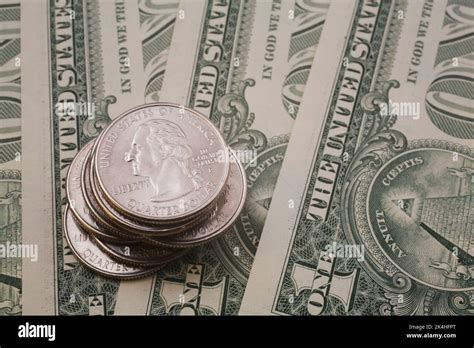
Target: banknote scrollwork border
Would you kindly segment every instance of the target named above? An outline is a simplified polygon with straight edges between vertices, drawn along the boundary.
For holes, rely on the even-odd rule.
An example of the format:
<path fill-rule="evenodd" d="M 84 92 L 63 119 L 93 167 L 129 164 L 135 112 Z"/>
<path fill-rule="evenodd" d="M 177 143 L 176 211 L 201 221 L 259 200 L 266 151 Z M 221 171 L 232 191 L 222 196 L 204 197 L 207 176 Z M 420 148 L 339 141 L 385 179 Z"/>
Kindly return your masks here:
<path fill-rule="evenodd" d="M 367 200 L 371 183 L 380 168 L 391 159 L 409 150 L 420 148 L 438 148 L 472 156 L 474 151 L 467 147 L 461 145 L 434 139 L 424 139 L 408 141 L 402 133 L 392 128 L 397 120 L 397 115 L 381 115 L 380 103 L 388 103 L 388 96 L 391 89 L 400 87 L 398 81 L 390 80 L 382 84 L 381 90 L 369 92 L 361 98 L 361 105 L 366 117 L 366 122 L 364 128 L 364 138 L 355 154 L 347 171 L 347 176 L 343 186 L 341 219 L 344 233 L 349 243 L 365 245 L 366 252 L 364 261 L 360 261 L 361 267 L 379 284 L 385 289 L 385 297 L 389 300 L 378 308 L 381 315 L 474 315 L 474 309 L 472 305 L 474 298 L 474 291 L 445 291 L 433 288 L 421 283 L 401 272 L 380 249 L 372 234 L 366 214 Z"/>
<path fill-rule="evenodd" d="M 83 124 L 83 132 L 86 136 L 90 138 L 98 136 L 101 131 L 112 121 L 108 109 L 110 105 L 116 103 L 117 99 L 115 96 L 107 96 L 100 101 L 96 112 L 94 117 L 86 119 Z"/>
<path fill-rule="evenodd" d="M 255 119 L 255 114 L 250 112 L 248 103 L 245 98 L 245 92 L 247 88 L 255 85 L 255 80 L 251 79 L 246 79 L 239 84 L 237 93 L 230 93 L 226 94 L 219 99 L 217 106 L 217 110 L 222 116 L 224 121 L 223 132 L 224 137 L 229 145 L 235 150 L 255 150 L 261 152 L 267 148 L 267 139 L 264 133 L 255 129 L 250 129 Z"/>

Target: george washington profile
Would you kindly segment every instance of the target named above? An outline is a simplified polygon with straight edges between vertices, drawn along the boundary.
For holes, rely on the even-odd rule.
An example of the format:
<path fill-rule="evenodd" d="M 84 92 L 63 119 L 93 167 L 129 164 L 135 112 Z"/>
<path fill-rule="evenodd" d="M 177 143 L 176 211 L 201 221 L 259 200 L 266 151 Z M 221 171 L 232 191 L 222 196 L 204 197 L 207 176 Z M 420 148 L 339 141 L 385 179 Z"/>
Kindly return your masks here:
<path fill-rule="evenodd" d="M 163 202 L 180 198 L 192 191 L 197 190 L 201 187 L 202 178 L 200 176 L 198 171 L 192 170 L 191 165 L 192 150 L 187 141 L 186 136 L 179 126 L 172 122 L 161 119 L 154 119 L 146 122 L 140 126 L 135 133 L 132 141 L 130 151 L 125 153 L 125 161 L 132 162 L 133 174 L 139 176 L 148 177 L 154 191 L 151 201 L 156 202 Z"/>

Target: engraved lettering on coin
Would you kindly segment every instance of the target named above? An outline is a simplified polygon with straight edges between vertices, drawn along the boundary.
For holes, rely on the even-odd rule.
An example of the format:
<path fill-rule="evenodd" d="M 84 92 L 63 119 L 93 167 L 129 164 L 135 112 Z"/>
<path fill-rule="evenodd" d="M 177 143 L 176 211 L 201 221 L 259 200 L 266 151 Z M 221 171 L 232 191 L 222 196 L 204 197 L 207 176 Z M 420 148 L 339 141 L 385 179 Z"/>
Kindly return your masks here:
<path fill-rule="evenodd" d="M 136 220 L 125 215 L 113 207 L 105 198 L 103 193 L 98 186 L 94 178 L 93 171 L 88 172 L 90 186 L 89 187 L 92 193 L 91 197 L 95 197 L 90 200 L 95 202 L 98 211 L 102 213 L 103 217 L 120 230 L 123 229 L 129 236 L 133 236 L 156 245 L 160 244 L 153 239 L 154 236 L 163 236 L 170 235 L 182 232 L 191 226 L 205 218 L 210 208 L 201 211 L 199 215 L 188 220 L 181 220 L 178 224 L 157 225 L 147 224 Z M 211 208 L 215 206 L 212 204 Z"/>
<path fill-rule="evenodd" d="M 73 217 L 68 207 L 66 207 L 63 220 L 64 224 L 65 237 L 71 249 L 80 262 L 92 270 L 102 275 L 120 279 L 130 279 L 142 277 L 149 275 L 157 271 L 162 266 L 154 266 L 153 268 L 128 266 L 117 262 L 112 259 L 99 248 L 96 243 L 94 238 L 82 230 Z"/>

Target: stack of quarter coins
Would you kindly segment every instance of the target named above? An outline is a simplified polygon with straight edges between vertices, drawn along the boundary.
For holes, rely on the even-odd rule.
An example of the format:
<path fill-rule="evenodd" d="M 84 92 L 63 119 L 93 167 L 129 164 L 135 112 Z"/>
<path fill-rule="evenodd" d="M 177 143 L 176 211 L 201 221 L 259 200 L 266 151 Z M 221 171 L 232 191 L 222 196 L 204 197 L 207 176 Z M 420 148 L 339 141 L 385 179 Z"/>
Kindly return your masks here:
<path fill-rule="evenodd" d="M 193 110 L 171 103 L 156 103 L 141 106 L 128 111 L 118 117 L 102 131 L 99 137 L 83 146 L 72 162 L 67 176 L 66 187 L 68 202 L 64 215 L 64 233 L 71 249 L 79 260 L 88 267 L 102 275 L 123 279 L 131 279 L 149 275 L 187 252 L 190 248 L 207 242 L 227 231 L 242 209 L 246 196 L 246 182 L 244 169 L 236 157 L 228 148 L 218 129 L 205 117 Z"/>

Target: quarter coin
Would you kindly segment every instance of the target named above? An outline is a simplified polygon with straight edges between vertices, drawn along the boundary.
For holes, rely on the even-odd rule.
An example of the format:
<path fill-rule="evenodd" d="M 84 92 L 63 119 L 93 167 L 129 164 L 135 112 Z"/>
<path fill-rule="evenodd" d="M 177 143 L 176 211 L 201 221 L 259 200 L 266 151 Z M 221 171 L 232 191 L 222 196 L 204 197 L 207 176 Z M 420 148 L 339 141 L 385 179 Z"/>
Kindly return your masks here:
<path fill-rule="evenodd" d="M 101 275 L 119 279 L 131 279 L 143 277 L 154 273 L 161 268 L 161 266 L 147 267 L 133 267 L 114 261 L 98 247 L 94 238 L 83 231 L 77 223 L 68 207 L 66 207 L 63 219 L 65 237 L 71 249 L 80 262 L 87 267 Z"/>
<path fill-rule="evenodd" d="M 205 117 L 193 110 L 175 104 L 165 103 L 156 103 L 141 106 L 128 111 L 117 118 L 104 130 L 97 141 L 93 167 L 98 186 L 108 202 L 126 215 L 145 222 L 172 223 L 192 218 L 195 214 L 209 206 L 215 201 L 225 184 L 229 170 L 229 155 L 225 142 L 217 128 Z"/>

